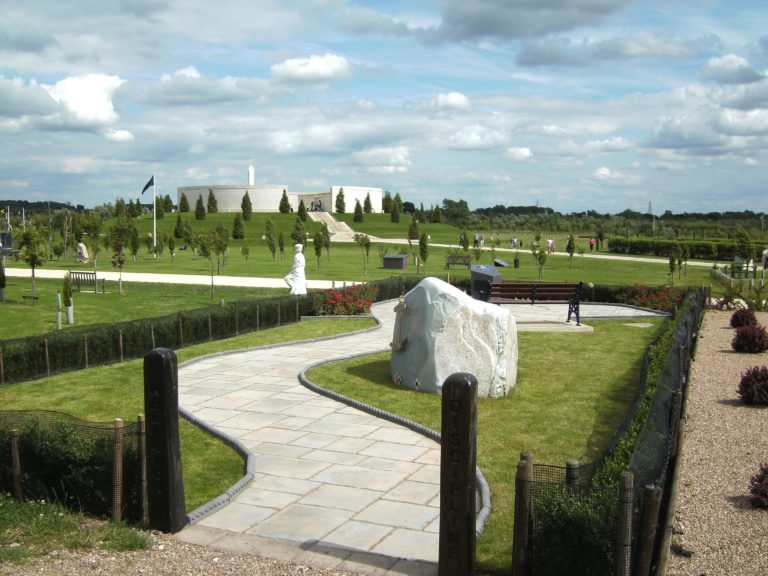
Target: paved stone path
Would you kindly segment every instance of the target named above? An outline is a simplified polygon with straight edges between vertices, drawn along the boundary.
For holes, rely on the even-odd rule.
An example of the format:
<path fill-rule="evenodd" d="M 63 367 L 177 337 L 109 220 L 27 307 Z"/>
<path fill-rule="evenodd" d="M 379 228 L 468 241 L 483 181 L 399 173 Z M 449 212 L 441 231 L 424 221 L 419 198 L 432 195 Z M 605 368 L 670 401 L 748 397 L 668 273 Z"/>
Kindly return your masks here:
<path fill-rule="evenodd" d="M 296 376 L 310 364 L 386 349 L 394 327 L 394 300 L 374 305 L 372 311 L 382 324 L 378 329 L 319 342 L 299 343 L 199 358 L 179 367 L 180 405 L 196 417 L 243 443 L 254 455 L 254 480 L 229 501 L 176 535 L 182 540 L 239 552 L 247 552 L 316 566 L 372 574 L 437 574 L 440 445 L 422 435 L 313 392 L 300 384 Z M 520 329 L 583 330 L 592 328 L 564 323 L 568 304 L 510 305 Z M 582 305 L 582 318 L 614 316 L 646 316 L 655 314 L 626 307 Z"/>

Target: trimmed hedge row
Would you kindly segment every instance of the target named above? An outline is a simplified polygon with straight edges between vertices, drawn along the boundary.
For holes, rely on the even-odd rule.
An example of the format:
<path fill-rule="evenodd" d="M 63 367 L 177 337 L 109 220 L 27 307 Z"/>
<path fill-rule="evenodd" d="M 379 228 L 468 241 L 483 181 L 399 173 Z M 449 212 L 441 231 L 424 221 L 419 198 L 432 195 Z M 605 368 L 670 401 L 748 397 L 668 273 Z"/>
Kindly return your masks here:
<path fill-rule="evenodd" d="M 299 321 L 301 317 L 314 314 L 317 308 L 316 300 L 320 293 L 310 293 L 307 297 L 283 296 L 254 301 L 241 301 L 191 310 L 165 316 L 111 324 L 89 326 L 81 329 L 52 332 L 20 339 L 0 341 L 0 383 L 10 383 L 34 379 L 65 371 L 118 362 L 128 359 L 141 357 L 155 346 L 178 349 L 188 345 L 226 338 L 248 332 Z M 376 281 L 376 301 L 397 298 L 424 278 L 408 276 Z"/>
<path fill-rule="evenodd" d="M 731 261 L 737 255 L 735 242 L 731 240 L 710 240 L 702 241 L 684 240 L 680 241 L 648 238 L 634 238 L 612 237 L 607 239 L 609 251 L 613 253 L 667 257 L 673 254 L 677 255 L 678 251 L 684 247 L 688 248 L 689 257 L 697 259 Z M 761 250 L 756 247 L 753 258 L 759 261 Z"/>

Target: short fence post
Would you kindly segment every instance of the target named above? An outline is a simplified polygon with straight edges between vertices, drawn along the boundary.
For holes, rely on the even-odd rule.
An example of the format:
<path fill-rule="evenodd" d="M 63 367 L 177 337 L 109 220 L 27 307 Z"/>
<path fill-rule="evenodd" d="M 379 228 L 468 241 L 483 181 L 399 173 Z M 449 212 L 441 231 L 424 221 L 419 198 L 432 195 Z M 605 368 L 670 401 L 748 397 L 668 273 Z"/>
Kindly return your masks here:
<path fill-rule="evenodd" d="M 88 355 L 88 341 L 87 334 L 84 334 L 84 352 L 85 368 L 89 368 Z"/>
<path fill-rule="evenodd" d="M 277 322 L 277 326 L 280 326 L 281 324 L 281 302 L 278 301 L 278 307 Z"/>
<path fill-rule="evenodd" d="M 235 335 L 239 335 L 239 306 L 237 300 L 234 304 L 235 318 Z"/>
<path fill-rule="evenodd" d="M 156 348 L 155 339 L 154 326 L 155 325 L 151 324 L 150 325 L 151 342 L 152 348 Z"/>
<path fill-rule="evenodd" d="M 531 496 L 533 456 L 530 452 L 522 452 L 517 467 L 515 483 L 515 500 L 514 519 L 512 576 L 528 576 L 528 562 L 527 555 L 531 506 Z"/>
<path fill-rule="evenodd" d="M 212 332 L 212 323 L 211 314 L 209 311 L 208 316 L 208 327 L 209 337 L 209 341 L 213 341 Z"/>
<path fill-rule="evenodd" d="M 298 322 L 299 320 L 299 303 L 298 298 L 297 296 L 295 303 L 295 321 Z"/>
<path fill-rule="evenodd" d="M 259 307 L 257 304 L 256 309 L 256 331 L 259 331 Z"/>
<path fill-rule="evenodd" d="M 124 360 L 123 336 L 123 333 L 122 328 L 118 330 L 119 344 L 119 348 L 120 360 L 121 364 Z"/>
<path fill-rule="evenodd" d="M 146 426 L 145 417 L 142 413 L 137 416 L 137 449 L 140 472 L 140 488 L 141 516 L 143 525 L 147 525 L 148 521 L 147 492 L 147 473 L 146 450 Z"/>
<path fill-rule="evenodd" d="M 116 418 L 114 424 L 114 462 L 113 485 L 113 522 L 120 522 L 121 518 L 122 504 L 123 480 L 123 457 L 124 435 L 123 419 Z"/>
<path fill-rule="evenodd" d="M 147 418 L 146 442 L 148 447 L 147 454 L 147 491 L 149 522 L 149 527 L 160 531 L 174 533 L 180 531 L 186 523 L 186 515 L 179 429 L 178 390 L 178 361 L 174 351 L 166 348 L 157 348 L 148 352 L 144 357 L 144 391 L 145 413 Z"/>
<path fill-rule="evenodd" d="M 44 350 L 45 354 L 46 368 L 47 376 L 50 376 L 50 361 L 49 356 L 48 341 L 47 337 L 45 338 L 44 339 Z"/>
<path fill-rule="evenodd" d="M 616 558 L 616 576 L 630 576 L 631 571 L 632 531 L 633 489 L 633 475 L 630 471 L 625 471 L 620 474 L 619 483 L 619 511 Z"/>
<path fill-rule="evenodd" d="M 442 388 L 442 406 L 440 488 L 440 516 L 438 576 L 471 576 L 474 572 L 476 532 L 476 460 L 477 406 L 477 381 L 471 373 L 454 373 L 446 379 Z"/>
<path fill-rule="evenodd" d="M 180 313 L 179 318 L 179 325 L 178 323 L 179 331 L 179 347 L 182 348 L 184 347 L 184 337 L 183 326 L 182 317 Z"/>
<path fill-rule="evenodd" d="M 637 552 L 635 558 L 634 568 L 632 572 L 633 576 L 648 576 L 650 573 L 655 541 L 662 494 L 662 488 L 652 485 L 645 485 L 644 490 L 643 507 L 637 539 Z"/>
<path fill-rule="evenodd" d="M 566 463 L 566 484 L 569 489 L 574 492 L 578 489 L 580 477 L 579 462 L 578 460 L 567 460 Z"/>
<path fill-rule="evenodd" d="M 19 435 L 18 430 L 14 429 L 10 431 L 11 439 L 12 464 L 13 470 L 13 475 L 14 497 L 21 502 L 22 497 L 21 484 L 21 467 L 19 451 Z"/>

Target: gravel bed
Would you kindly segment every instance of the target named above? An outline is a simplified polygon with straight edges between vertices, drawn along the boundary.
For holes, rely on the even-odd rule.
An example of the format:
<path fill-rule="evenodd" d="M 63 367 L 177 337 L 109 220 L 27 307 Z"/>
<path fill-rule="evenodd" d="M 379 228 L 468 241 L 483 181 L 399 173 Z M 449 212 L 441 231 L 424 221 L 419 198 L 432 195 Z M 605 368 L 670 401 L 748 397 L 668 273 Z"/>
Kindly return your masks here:
<path fill-rule="evenodd" d="M 72 576 L 76 575 L 99 576 L 252 576 L 256 575 L 273 576 L 352 576 L 346 572 L 327 570 L 251 555 L 225 552 L 211 548 L 185 543 L 163 534 L 153 534 L 154 542 L 151 549 L 132 552 L 82 551 L 58 551 L 41 558 L 25 562 L 21 565 L 6 563 L 0 564 L 0 576 L 40 575 L 45 576 Z"/>
<path fill-rule="evenodd" d="M 749 480 L 758 470 L 760 463 L 768 461 L 768 410 L 764 407 L 746 406 L 739 401 L 737 389 L 742 374 L 750 367 L 768 365 L 768 352 L 757 354 L 737 354 L 730 349 L 734 331 L 729 324 L 732 312 L 707 311 L 702 327 L 691 375 L 687 409 L 687 420 L 682 458 L 673 549 L 668 565 L 667 576 L 731 576 L 765 576 L 768 572 L 768 510 L 754 507 L 750 503 Z M 758 313 L 758 322 L 768 326 L 768 313 Z"/>

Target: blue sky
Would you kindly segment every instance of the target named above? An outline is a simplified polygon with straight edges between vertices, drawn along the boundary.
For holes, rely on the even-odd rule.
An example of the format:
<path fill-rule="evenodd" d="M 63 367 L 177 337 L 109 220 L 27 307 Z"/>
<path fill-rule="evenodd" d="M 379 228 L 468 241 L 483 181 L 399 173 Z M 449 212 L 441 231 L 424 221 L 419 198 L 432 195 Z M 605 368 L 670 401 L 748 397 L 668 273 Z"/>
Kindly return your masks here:
<path fill-rule="evenodd" d="M 591 209 L 613 213 L 626 209 L 682 212 L 740 210 L 768 211 L 765 187 L 768 154 L 768 13 L 763 2 L 704 0 L 472 0 L 307 1 L 81 0 L 77 2 L 0 0 L 0 197 L 66 201 L 89 206 L 137 196 L 150 175 L 156 172 L 159 194 L 172 194 L 180 186 L 247 182 L 247 165 L 255 166 L 257 182 L 281 184 L 296 192 L 325 191 L 332 185 L 379 186 L 427 208 L 445 199 L 466 199 L 471 209 L 499 204 L 549 206 L 566 213 Z"/>

